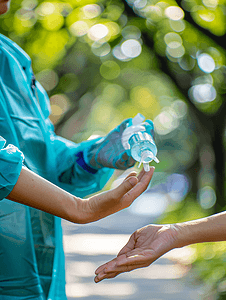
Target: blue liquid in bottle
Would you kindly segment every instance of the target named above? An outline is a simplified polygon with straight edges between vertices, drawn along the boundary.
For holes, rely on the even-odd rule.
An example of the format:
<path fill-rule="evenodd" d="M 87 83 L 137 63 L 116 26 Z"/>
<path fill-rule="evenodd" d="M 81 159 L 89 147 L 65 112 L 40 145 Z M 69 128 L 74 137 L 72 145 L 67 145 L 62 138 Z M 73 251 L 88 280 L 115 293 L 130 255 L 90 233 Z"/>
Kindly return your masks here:
<path fill-rule="evenodd" d="M 131 152 L 132 157 L 137 161 L 141 163 L 143 163 L 145 171 L 149 171 L 149 164 L 153 159 L 156 163 L 160 163 L 156 156 L 157 152 L 157 148 L 153 139 L 152 136 L 145 132 L 141 131 L 136 133 L 131 136 L 128 142 L 130 146 Z"/>
<path fill-rule="evenodd" d="M 132 120 L 131 125 L 127 126 L 127 127 L 124 131 L 121 138 L 122 144 L 125 149 L 130 149 L 133 159 L 139 162 L 140 163 L 138 167 L 143 163 L 144 169 L 147 173 L 150 169 L 149 164 L 153 159 L 156 163 L 160 163 L 156 156 L 157 152 L 157 148 L 154 141 L 153 137 L 151 135 L 144 131 L 145 129 L 142 122 L 145 120 L 145 117 L 139 113 Z"/>

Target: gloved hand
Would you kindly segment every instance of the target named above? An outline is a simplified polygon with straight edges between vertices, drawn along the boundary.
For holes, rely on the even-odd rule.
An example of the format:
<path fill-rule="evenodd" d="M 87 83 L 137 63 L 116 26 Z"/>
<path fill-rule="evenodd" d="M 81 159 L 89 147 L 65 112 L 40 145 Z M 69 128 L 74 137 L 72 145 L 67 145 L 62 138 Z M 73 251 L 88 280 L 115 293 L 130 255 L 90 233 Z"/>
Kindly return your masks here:
<path fill-rule="evenodd" d="M 133 166 L 136 162 L 131 155 L 130 150 L 125 150 L 122 144 L 121 139 L 123 131 L 126 129 L 127 125 L 133 119 L 127 119 L 123 121 L 123 122 L 104 137 L 99 140 L 89 147 L 84 150 L 84 159 L 86 163 L 90 166 L 95 169 L 99 169 L 105 167 L 124 170 Z M 143 127 L 143 131 L 145 131 L 153 136 L 154 126 L 152 120 L 147 120 L 141 124 Z"/>

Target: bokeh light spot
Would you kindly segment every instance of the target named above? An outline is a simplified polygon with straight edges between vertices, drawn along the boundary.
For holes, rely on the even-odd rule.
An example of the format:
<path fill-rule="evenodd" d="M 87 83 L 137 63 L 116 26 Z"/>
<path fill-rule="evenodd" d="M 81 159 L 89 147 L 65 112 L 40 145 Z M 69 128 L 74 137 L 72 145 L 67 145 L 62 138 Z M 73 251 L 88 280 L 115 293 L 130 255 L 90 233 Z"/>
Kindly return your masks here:
<path fill-rule="evenodd" d="M 214 71 L 215 67 L 215 63 L 214 60 L 209 54 L 204 53 L 200 55 L 199 55 L 197 59 L 199 67 L 202 71 L 206 73 L 210 73 Z"/>
<path fill-rule="evenodd" d="M 51 14 L 54 13 L 55 9 L 55 7 L 53 3 L 47 2 L 45 2 L 41 4 L 37 9 L 37 11 L 38 15 L 42 16 L 46 16 Z"/>
<path fill-rule="evenodd" d="M 73 73 L 68 73 L 64 75 L 60 78 L 60 81 L 58 87 L 60 89 L 67 93 L 73 92 L 74 91 L 79 87 L 80 83 L 80 82 L 77 76 Z"/>
<path fill-rule="evenodd" d="M 27 10 L 32 10 L 38 5 L 38 1 L 36 0 L 23 0 L 21 4 L 24 9 Z"/>
<path fill-rule="evenodd" d="M 212 22 L 215 18 L 215 14 L 207 9 L 200 9 L 198 12 L 200 18 L 205 21 L 208 22 Z"/>
<path fill-rule="evenodd" d="M 109 20 L 116 21 L 123 16 L 122 14 L 124 9 L 123 6 L 116 5 L 112 4 L 111 4 L 107 6 L 107 10 L 105 10 L 107 17 Z"/>
<path fill-rule="evenodd" d="M 213 47 L 209 47 L 208 50 L 209 55 L 214 59 L 215 65 L 215 69 L 218 68 L 220 68 L 224 63 L 224 59 L 222 53 L 217 49 Z"/>
<path fill-rule="evenodd" d="M 156 100 L 151 91 L 149 88 L 141 86 L 137 86 L 131 90 L 131 94 L 130 95 L 133 105 L 137 105 L 142 108 L 147 109 L 151 107 L 155 107 L 155 104 Z"/>
<path fill-rule="evenodd" d="M 215 100 L 217 93 L 216 94 L 216 90 L 211 84 L 205 83 L 207 84 L 199 84 L 194 86 L 189 90 L 189 94 L 193 101 L 200 103 L 210 102 L 214 100 Z"/>
<path fill-rule="evenodd" d="M 58 84 L 59 80 L 58 76 L 56 72 L 50 69 L 46 69 L 36 74 L 36 78 L 44 88 L 47 91 L 49 91 L 53 89 Z"/>
<path fill-rule="evenodd" d="M 88 33 L 89 28 L 88 24 L 84 21 L 76 21 L 78 22 L 74 22 L 70 27 L 71 28 L 69 28 L 72 34 L 79 37 L 84 35 Z"/>
<path fill-rule="evenodd" d="M 56 116 L 60 116 L 62 113 L 63 112 L 61 108 L 57 105 L 54 104 L 52 105 L 51 106 L 52 115 Z"/>
<path fill-rule="evenodd" d="M 217 0 L 202 0 L 203 3 L 206 7 L 211 8 L 215 8 L 218 4 L 219 1 Z"/>
<path fill-rule="evenodd" d="M 119 34 L 120 33 L 120 29 L 119 25 L 115 22 L 107 22 L 106 25 L 109 31 L 108 35 L 110 36 L 108 37 L 113 37 Z"/>
<path fill-rule="evenodd" d="M 122 53 L 127 57 L 132 58 L 134 58 L 140 55 L 142 51 L 142 48 L 140 42 L 134 39 L 129 39 L 122 43 L 121 48 Z"/>
<path fill-rule="evenodd" d="M 53 31 L 57 31 L 63 26 L 64 22 L 64 17 L 59 13 L 54 13 L 44 17 L 46 18 L 44 18 L 41 22 L 43 27 L 47 30 Z"/>
<path fill-rule="evenodd" d="M 143 10 L 144 13 L 146 17 L 150 19 L 150 20 L 154 22 L 158 22 L 162 17 L 162 10 L 159 6 L 155 5 L 150 5 L 146 7 Z"/>
<path fill-rule="evenodd" d="M 188 109 L 187 104 L 183 101 L 179 99 L 173 102 L 172 106 L 171 106 L 173 110 L 174 110 L 177 116 L 177 118 L 182 118 L 186 116 Z"/>
<path fill-rule="evenodd" d="M 147 4 L 147 0 L 136 0 L 134 3 L 134 7 L 137 9 L 143 9 Z"/>
<path fill-rule="evenodd" d="M 83 10 L 84 14 L 87 19 L 91 19 L 97 17 L 101 12 L 101 7 L 99 5 L 95 4 L 89 4 L 85 6 L 84 5 Z"/>
<path fill-rule="evenodd" d="M 124 38 L 127 39 L 139 39 L 141 36 L 141 32 L 139 28 L 135 26 L 131 25 L 124 27 L 121 33 Z"/>
<path fill-rule="evenodd" d="M 90 28 L 89 33 L 89 38 L 94 41 L 96 41 L 100 40 L 104 38 L 108 35 L 109 31 L 107 27 L 103 24 L 96 24 Z"/>
<path fill-rule="evenodd" d="M 66 111 L 68 110 L 69 106 L 69 101 L 65 94 L 56 94 L 52 96 L 51 95 L 50 102 L 51 108 L 51 112 L 50 119 L 53 124 L 56 124 L 57 122 Z"/>
<path fill-rule="evenodd" d="M 176 6 L 170 6 L 166 8 L 165 13 L 165 14 L 169 19 L 177 21 L 178 20 L 180 20 L 184 18 L 184 12 L 180 7 Z"/>
<path fill-rule="evenodd" d="M 103 43 L 94 42 L 91 47 L 93 53 L 97 56 L 101 57 L 105 56 L 110 53 L 111 49 L 110 45 L 107 43 L 105 43 L 101 44 Z"/>
<path fill-rule="evenodd" d="M 165 135 L 169 133 L 178 127 L 180 123 L 177 117 L 177 116 L 176 112 L 172 109 L 168 108 L 167 110 L 163 110 L 154 120 L 155 128 L 156 132 L 160 135 Z"/>
<path fill-rule="evenodd" d="M 181 44 L 182 46 L 182 39 L 180 35 L 176 33 L 172 32 L 167 33 L 164 37 L 164 39 L 165 43 L 169 46 L 168 47 L 172 48 L 176 48 L 180 46 Z"/>
<path fill-rule="evenodd" d="M 171 20 L 170 18 L 169 22 L 170 20 L 170 25 L 172 29 L 176 32 L 182 32 L 185 28 L 186 27 L 185 24 L 184 20 Z"/>
<path fill-rule="evenodd" d="M 181 68 L 186 71 L 189 71 L 193 69 L 196 63 L 196 60 L 189 55 L 187 54 L 184 55 L 184 56 L 180 58 L 178 62 Z"/>
<path fill-rule="evenodd" d="M 180 45 L 180 46 L 172 48 L 172 47 L 167 46 L 167 49 L 166 50 L 170 56 L 177 59 L 177 58 L 181 58 L 185 53 L 185 49 L 183 45 Z M 172 45 L 176 45 L 174 44 L 176 43 L 172 44 Z"/>
<path fill-rule="evenodd" d="M 112 53 L 113 53 L 114 57 L 118 59 L 118 60 L 125 61 L 131 60 L 131 58 L 129 58 L 125 55 L 122 53 L 121 46 L 115 46 Z"/>
<path fill-rule="evenodd" d="M 213 188 L 209 186 L 207 186 L 199 190 L 198 195 L 199 202 L 203 209 L 208 209 L 212 207 L 213 207 L 216 202 L 216 196 L 215 192 Z"/>
<path fill-rule="evenodd" d="M 120 68 L 118 64 L 116 62 L 112 61 L 108 60 L 110 61 L 106 61 L 101 65 L 100 70 L 101 76 L 108 80 L 111 80 L 117 78 L 120 74 Z"/>

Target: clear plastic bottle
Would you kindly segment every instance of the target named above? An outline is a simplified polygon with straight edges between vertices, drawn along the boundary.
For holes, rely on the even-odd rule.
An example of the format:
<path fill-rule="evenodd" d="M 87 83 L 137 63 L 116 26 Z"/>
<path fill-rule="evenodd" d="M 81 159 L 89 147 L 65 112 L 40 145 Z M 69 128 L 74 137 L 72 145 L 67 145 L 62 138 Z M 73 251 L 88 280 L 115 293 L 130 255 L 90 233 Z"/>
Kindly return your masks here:
<path fill-rule="evenodd" d="M 150 170 L 149 164 L 153 159 L 156 163 L 160 163 L 156 156 L 157 154 L 157 148 L 154 141 L 152 136 L 146 132 L 145 131 L 145 127 L 141 125 L 145 118 L 143 115 L 139 114 L 132 119 L 132 124 L 127 127 L 124 131 L 122 137 L 122 143 L 125 149 L 129 149 L 131 150 L 131 154 L 134 159 L 140 163 L 139 166 L 143 163 L 144 168 L 145 172 Z"/>

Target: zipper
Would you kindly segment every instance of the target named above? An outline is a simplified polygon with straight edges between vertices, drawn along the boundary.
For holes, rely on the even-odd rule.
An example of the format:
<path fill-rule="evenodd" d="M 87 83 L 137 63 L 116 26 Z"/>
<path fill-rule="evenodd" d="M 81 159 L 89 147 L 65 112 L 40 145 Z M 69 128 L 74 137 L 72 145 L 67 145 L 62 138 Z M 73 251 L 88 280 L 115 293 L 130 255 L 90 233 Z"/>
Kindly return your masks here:
<path fill-rule="evenodd" d="M 40 107 L 40 105 L 37 89 L 36 84 L 36 80 L 34 74 L 32 74 L 31 83 L 31 87 L 34 93 L 34 97 L 35 96 L 37 101 L 39 105 Z"/>

